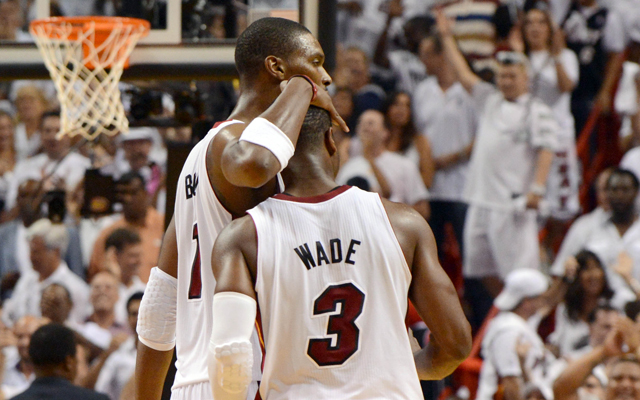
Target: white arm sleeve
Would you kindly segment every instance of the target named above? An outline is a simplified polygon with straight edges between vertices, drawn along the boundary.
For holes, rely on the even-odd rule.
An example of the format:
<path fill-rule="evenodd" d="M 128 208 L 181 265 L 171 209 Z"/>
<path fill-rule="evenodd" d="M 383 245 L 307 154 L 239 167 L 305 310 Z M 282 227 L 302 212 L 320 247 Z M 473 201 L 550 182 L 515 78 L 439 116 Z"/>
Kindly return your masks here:
<path fill-rule="evenodd" d="M 235 292 L 223 292 L 214 295 L 213 302 L 213 329 L 208 354 L 208 370 L 213 396 L 217 400 L 245 400 L 252 375 L 253 359 L 252 345 L 250 341 L 255 322 L 257 305 L 254 299 L 246 295 Z"/>
<path fill-rule="evenodd" d="M 153 267 L 139 309 L 138 321 L 136 329 L 140 341 L 146 346 L 159 351 L 167 351 L 172 349 L 175 345 L 176 318 L 177 300 L 177 279 L 171 276 L 157 267 Z"/>

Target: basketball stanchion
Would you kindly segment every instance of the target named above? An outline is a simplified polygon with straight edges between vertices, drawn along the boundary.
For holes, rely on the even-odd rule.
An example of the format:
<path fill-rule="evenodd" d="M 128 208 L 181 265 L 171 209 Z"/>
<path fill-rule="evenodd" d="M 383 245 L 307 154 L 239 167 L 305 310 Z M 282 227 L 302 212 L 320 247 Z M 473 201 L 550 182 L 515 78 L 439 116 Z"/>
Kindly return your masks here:
<path fill-rule="evenodd" d="M 128 58 L 139 39 L 147 35 L 150 29 L 149 21 L 132 18 L 89 16 L 91 17 L 58 17 L 36 20 L 30 23 L 30 30 L 44 59 L 45 64 L 56 87 L 57 97 L 61 107 L 61 130 L 58 135 L 82 136 L 88 140 L 92 140 L 102 133 L 110 135 L 128 131 L 128 121 L 125 114 L 118 85 L 124 69 L 128 67 Z"/>

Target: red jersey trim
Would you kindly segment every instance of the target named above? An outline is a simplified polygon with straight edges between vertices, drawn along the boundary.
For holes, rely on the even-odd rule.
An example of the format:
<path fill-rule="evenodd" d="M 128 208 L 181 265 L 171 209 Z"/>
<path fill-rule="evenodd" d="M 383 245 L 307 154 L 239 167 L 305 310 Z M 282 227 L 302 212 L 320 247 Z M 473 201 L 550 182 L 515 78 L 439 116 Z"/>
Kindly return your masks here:
<path fill-rule="evenodd" d="M 306 203 L 320 203 L 326 201 L 335 197 L 343 193 L 352 187 L 350 186 L 344 185 L 333 189 L 326 193 L 320 195 L 307 197 L 298 197 L 294 196 L 284 193 L 280 193 L 273 196 L 275 199 L 295 202 Z"/>
<path fill-rule="evenodd" d="M 234 120 L 225 120 L 223 121 L 219 121 L 215 123 L 211 129 L 215 129 L 216 128 L 220 125 L 226 122 L 230 122 Z"/>

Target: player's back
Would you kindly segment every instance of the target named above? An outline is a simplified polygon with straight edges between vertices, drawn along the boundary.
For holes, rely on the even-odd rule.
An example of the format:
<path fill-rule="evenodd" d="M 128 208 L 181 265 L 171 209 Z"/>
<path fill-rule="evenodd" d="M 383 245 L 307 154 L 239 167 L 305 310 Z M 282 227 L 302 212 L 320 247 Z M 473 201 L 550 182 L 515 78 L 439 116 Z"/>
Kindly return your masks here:
<path fill-rule="evenodd" d="M 178 279 L 176 337 L 177 372 L 173 388 L 200 382 L 208 381 L 207 358 L 208 345 L 212 329 L 212 304 L 216 281 L 211 268 L 211 254 L 214 243 L 220 231 L 231 222 L 232 216 L 219 201 L 212 188 L 207 174 L 206 159 L 209 144 L 220 130 L 229 125 L 240 121 L 225 121 L 212 129 L 192 150 L 186 160 L 178 181 L 174 215 L 178 250 Z M 258 347 L 257 364 L 259 365 L 261 357 Z M 259 376 L 259 367 L 255 371 Z"/>
<path fill-rule="evenodd" d="M 422 395 L 404 320 L 411 277 L 410 271 L 379 196 L 343 185 L 324 195 L 311 198 L 297 198 L 282 194 L 274 196 L 249 211 L 256 226 L 258 242 L 256 287 L 266 348 L 266 355 L 260 392 L 264 399 L 421 399 Z"/>

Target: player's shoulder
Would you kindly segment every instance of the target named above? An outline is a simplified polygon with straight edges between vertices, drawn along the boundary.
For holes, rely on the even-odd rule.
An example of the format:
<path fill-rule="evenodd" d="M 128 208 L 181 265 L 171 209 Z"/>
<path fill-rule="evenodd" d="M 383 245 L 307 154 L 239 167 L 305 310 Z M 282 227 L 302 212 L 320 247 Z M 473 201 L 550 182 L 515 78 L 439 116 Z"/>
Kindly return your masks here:
<path fill-rule="evenodd" d="M 381 199 L 384 208 L 386 212 L 392 227 L 396 235 L 419 235 L 430 229 L 424 217 L 421 215 L 412 207 L 402 203 L 393 202 L 385 199 Z"/>
<path fill-rule="evenodd" d="M 245 245 L 256 244 L 256 228 L 251 216 L 247 214 L 247 215 L 234 219 L 222 229 L 216 240 L 216 246 L 219 242 L 221 246 L 229 246 L 234 245 L 242 247 Z"/>
<path fill-rule="evenodd" d="M 242 133 L 246 127 L 246 123 L 240 120 L 230 119 L 232 120 L 223 121 L 214 125 L 208 134 L 214 135 L 211 141 L 213 143 L 219 143 L 221 142 L 226 143 L 230 141 L 239 137 Z"/>
<path fill-rule="evenodd" d="M 246 126 L 246 122 L 234 119 L 229 119 L 231 120 L 222 121 L 215 124 L 209 131 L 205 137 L 204 141 L 209 138 L 206 145 L 207 158 L 213 157 L 214 159 L 218 159 L 222 154 L 222 153 L 229 143 L 234 142 L 242 133 Z"/>

